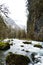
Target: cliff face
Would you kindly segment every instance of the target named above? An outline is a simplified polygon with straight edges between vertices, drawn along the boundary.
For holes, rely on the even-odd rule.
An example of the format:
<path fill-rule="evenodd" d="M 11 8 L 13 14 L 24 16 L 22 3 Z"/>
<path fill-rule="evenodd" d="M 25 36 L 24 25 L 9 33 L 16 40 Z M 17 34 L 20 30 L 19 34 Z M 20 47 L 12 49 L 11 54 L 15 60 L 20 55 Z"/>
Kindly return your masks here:
<path fill-rule="evenodd" d="M 3 18 L 0 16 L 0 38 L 6 38 L 7 34 L 7 31 L 8 29 L 5 23 L 4 22 Z"/>
<path fill-rule="evenodd" d="M 42 40 L 43 42 L 43 0 L 27 0 L 28 2 L 27 7 L 28 5 L 28 11 L 29 11 L 27 24 L 27 29 L 28 37 L 29 37 L 36 40 Z"/>

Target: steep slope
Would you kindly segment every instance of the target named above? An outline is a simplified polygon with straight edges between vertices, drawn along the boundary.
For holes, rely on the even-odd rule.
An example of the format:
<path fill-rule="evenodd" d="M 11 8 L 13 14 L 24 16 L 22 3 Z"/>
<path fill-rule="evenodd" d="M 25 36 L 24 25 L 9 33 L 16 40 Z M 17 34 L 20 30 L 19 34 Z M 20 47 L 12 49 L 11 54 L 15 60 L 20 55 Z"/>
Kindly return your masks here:
<path fill-rule="evenodd" d="M 7 25 L 12 27 L 13 28 L 19 30 L 20 28 L 15 22 L 15 21 L 10 18 L 6 18 L 5 22 L 6 22 Z"/>
<path fill-rule="evenodd" d="M 0 16 L 0 38 L 5 38 L 7 36 L 7 32 L 8 28 L 4 22 L 3 18 Z"/>
<path fill-rule="evenodd" d="M 28 2 L 28 11 L 29 11 L 27 24 L 27 29 L 28 37 L 29 37 L 36 40 L 42 40 L 43 42 L 43 0 L 27 0 Z"/>
<path fill-rule="evenodd" d="M 20 38 L 24 37 L 25 33 L 24 25 L 23 27 L 22 24 L 20 28 L 19 25 L 17 25 L 11 18 L 7 18 L 5 19 L 4 17 L 4 20 L 1 16 L 0 18 L 0 38 Z M 21 28 L 22 27 L 24 28 Z"/>
<path fill-rule="evenodd" d="M 11 26 L 13 28 L 18 30 L 20 29 L 22 30 L 22 29 L 26 29 L 26 26 L 20 24 L 18 24 L 20 22 L 22 23 L 21 21 L 15 21 L 9 17 L 9 18 L 6 18 L 5 22 L 8 26 Z M 18 22 L 18 23 L 17 22 Z"/>

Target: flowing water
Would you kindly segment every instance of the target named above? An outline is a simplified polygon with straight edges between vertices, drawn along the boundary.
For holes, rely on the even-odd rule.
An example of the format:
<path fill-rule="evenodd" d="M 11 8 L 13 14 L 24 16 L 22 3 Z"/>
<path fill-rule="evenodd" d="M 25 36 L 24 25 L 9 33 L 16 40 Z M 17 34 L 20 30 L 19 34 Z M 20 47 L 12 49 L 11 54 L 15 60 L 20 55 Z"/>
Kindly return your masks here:
<path fill-rule="evenodd" d="M 32 41 L 31 40 L 32 44 L 24 44 L 23 42 L 27 40 L 24 40 L 14 39 L 11 41 L 9 42 L 14 44 L 10 47 L 10 49 L 6 51 L 0 51 L 0 65 L 6 65 L 5 60 L 6 55 L 7 57 L 8 52 L 12 52 L 16 54 L 21 54 L 26 56 L 30 58 L 31 62 L 29 65 L 43 65 L 43 48 L 42 49 L 34 47 L 34 43 L 35 44 L 39 43 L 43 46 L 43 42 Z M 31 55 L 32 53 L 36 53 L 35 57 L 37 58 L 33 63 L 33 58 L 32 60 Z M 36 62 L 38 58 L 39 62 L 36 63 Z"/>

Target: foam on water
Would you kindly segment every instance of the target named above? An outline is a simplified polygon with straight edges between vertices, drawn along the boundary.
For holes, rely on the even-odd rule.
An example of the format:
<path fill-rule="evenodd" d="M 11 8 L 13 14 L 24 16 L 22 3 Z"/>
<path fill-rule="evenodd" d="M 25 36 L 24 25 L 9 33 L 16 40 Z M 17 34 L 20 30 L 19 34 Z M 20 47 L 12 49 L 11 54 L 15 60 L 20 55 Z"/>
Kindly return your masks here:
<path fill-rule="evenodd" d="M 11 43 L 12 41 L 13 45 L 13 46 L 10 47 L 10 49 L 4 52 L 4 55 L 7 55 L 9 53 L 7 52 L 12 52 L 16 54 L 19 54 L 27 56 L 30 58 L 31 62 L 29 65 L 43 65 L 43 47 L 42 49 L 34 47 L 33 45 L 38 43 L 42 45 L 43 42 L 32 41 L 31 40 L 32 44 L 24 44 L 23 42 L 27 40 L 25 40 L 13 39 L 14 40 L 9 42 Z M 40 61 L 36 63 L 33 63 L 31 56 L 31 55 L 33 52 L 38 54 L 34 56 L 40 60 Z M 7 40 L 8 40 L 8 39 L 7 38 Z M 28 52 L 27 53 L 27 51 L 28 51 Z"/>

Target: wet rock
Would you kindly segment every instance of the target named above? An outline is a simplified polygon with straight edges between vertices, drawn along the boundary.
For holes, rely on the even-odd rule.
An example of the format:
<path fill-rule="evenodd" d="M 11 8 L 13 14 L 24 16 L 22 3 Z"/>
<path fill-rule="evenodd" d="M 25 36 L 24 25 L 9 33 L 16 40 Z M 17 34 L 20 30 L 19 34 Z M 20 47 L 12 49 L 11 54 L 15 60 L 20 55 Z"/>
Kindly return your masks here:
<path fill-rule="evenodd" d="M 22 44 L 21 47 L 24 47 Z"/>
<path fill-rule="evenodd" d="M 35 55 L 36 55 L 38 54 L 34 52 L 32 53 L 31 54 L 31 58 L 33 62 L 35 62 L 35 58 L 36 60 Z"/>
<path fill-rule="evenodd" d="M 10 40 L 13 41 L 13 39 Z"/>
<path fill-rule="evenodd" d="M 23 48 L 21 51 L 25 51 Z"/>
<path fill-rule="evenodd" d="M 28 64 L 30 61 L 30 59 L 26 56 L 16 54 L 10 53 L 6 58 L 6 65 L 28 65 Z"/>
<path fill-rule="evenodd" d="M 24 51 L 28 53 L 29 51 L 28 50 Z"/>
<path fill-rule="evenodd" d="M 13 42 L 11 42 L 10 45 L 13 45 Z"/>
<path fill-rule="evenodd" d="M 34 47 L 42 48 L 42 45 L 38 44 L 35 44 Z"/>
<path fill-rule="evenodd" d="M 40 62 L 41 64 L 41 60 L 38 58 L 36 58 L 34 62 L 35 63 L 36 63 Z"/>
<path fill-rule="evenodd" d="M 10 48 L 10 44 L 8 43 L 0 42 L 0 50 L 6 50 Z"/>
<path fill-rule="evenodd" d="M 27 42 L 22 42 L 25 44 L 33 44 L 31 42 L 25 41 Z"/>
<path fill-rule="evenodd" d="M 40 62 L 41 64 L 41 60 L 40 59 L 42 58 L 38 57 L 37 58 L 34 56 L 38 54 L 33 52 L 31 55 L 31 58 L 34 64 Z"/>
<path fill-rule="evenodd" d="M 35 53 L 32 53 L 31 56 L 33 62 L 35 59 Z"/>
<path fill-rule="evenodd" d="M 9 43 L 11 41 L 9 40 L 5 43 Z"/>
<path fill-rule="evenodd" d="M 10 43 L 10 39 L 5 39 L 1 42 L 7 43 Z"/>

